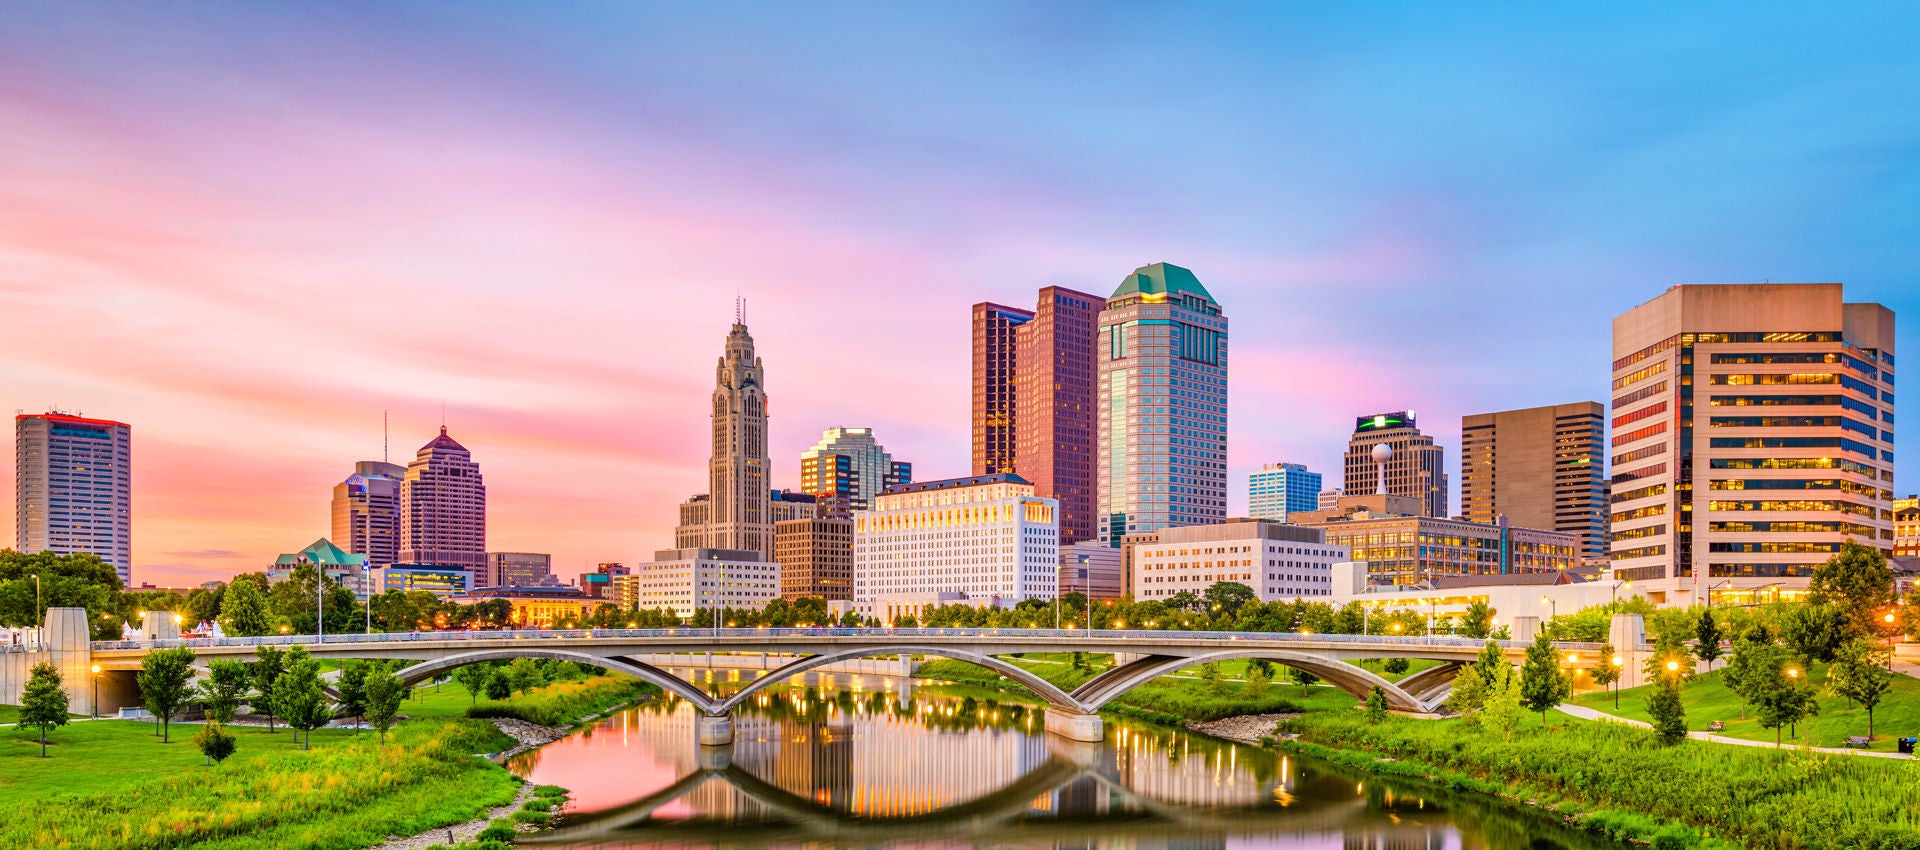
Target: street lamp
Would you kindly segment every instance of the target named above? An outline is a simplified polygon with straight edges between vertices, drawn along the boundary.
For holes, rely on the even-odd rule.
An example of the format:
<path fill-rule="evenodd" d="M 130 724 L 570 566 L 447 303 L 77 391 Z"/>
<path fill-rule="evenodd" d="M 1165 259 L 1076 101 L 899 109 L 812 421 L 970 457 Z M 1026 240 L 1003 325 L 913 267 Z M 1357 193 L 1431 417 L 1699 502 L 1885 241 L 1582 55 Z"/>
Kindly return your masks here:
<path fill-rule="evenodd" d="M 1541 599 L 1542 603 L 1550 605 L 1550 622 L 1557 618 L 1557 601 L 1550 596 L 1543 595 Z"/>
<path fill-rule="evenodd" d="M 41 580 L 39 574 L 32 574 L 35 584 L 35 603 L 36 619 L 40 628 L 44 629 L 44 623 L 45 611 L 42 605 L 41 588 Z"/>
<path fill-rule="evenodd" d="M 98 718 L 98 702 L 97 698 L 98 686 L 98 680 L 101 669 L 100 665 L 96 664 L 91 666 L 92 680 L 92 699 L 90 705 L 90 717 Z"/>

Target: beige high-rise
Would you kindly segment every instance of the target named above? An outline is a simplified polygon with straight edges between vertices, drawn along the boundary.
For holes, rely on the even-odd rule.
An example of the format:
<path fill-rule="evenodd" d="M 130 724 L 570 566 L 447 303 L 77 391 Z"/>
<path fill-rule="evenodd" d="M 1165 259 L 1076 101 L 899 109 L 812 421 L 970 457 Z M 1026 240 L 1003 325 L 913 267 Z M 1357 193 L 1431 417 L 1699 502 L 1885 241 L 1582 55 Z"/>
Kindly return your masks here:
<path fill-rule="evenodd" d="M 1581 559 L 1604 560 L 1607 556 L 1604 430 L 1606 408 L 1599 402 L 1578 402 L 1465 416 L 1462 425 L 1462 516 L 1473 523 L 1492 524 L 1503 514 L 1516 526 L 1577 534 Z"/>
<path fill-rule="evenodd" d="M 1894 314 L 1877 303 L 1844 303 L 1841 283 L 1681 285 L 1614 319 L 1613 341 L 1611 555 L 1617 574 L 1658 603 L 1740 603 L 1795 597 L 1803 592 L 1813 569 L 1851 539 L 1886 550 L 1892 547 Z"/>
<path fill-rule="evenodd" d="M 712 452 L 709 465 L 710 489 L 704 496 L 695 496 L 681 506 L 681 524 L 676 530 L 676 547 L 682 549 L 708 548 L 757 552 L 765 561 L 773 552 L 773 522 L 769 476 L 767 404 L 762 363 L 755 353 L 753 340 L 742 317 L 732 325 L 723 354 L 716 365 L 716 386 L 712 399 Z"/>

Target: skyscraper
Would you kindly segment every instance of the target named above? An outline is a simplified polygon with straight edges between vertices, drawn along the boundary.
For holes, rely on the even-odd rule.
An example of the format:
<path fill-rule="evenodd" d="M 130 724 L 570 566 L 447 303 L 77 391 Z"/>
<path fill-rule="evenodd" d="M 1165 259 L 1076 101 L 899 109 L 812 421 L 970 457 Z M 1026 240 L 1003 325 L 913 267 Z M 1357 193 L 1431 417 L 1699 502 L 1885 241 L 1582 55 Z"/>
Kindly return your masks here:
<path fill-rule="evenodd" d="M 350 552 L 364 554 L 373 567 L 380 568 L 399 562 L 401 515 L 401 484 L 406 472 L 405 467 L 385 462 L 363 461 L 356 464 L 354 473 L 334 487 L 331 506 L 332 526 L 331 539 Z"/>
<path fill-rule="evenodd" d="M 1468 521 L 1492 525 L 1503 514 L 1516 526 L 1576 533 L 1581 559 L 1605 560 L 1607 553 L 1606 535 L 1607 523 L 1604 437 L 1606 408 L 1596 401 L 1470 415 L 1463 419 L 1461 514 Z"/>
<path fill-rule="evenodd" d="M 443 425 L 438 436 L 419 449 L 415 460 L 408 465 L 400 485 L 401 513 L 399 563 L 461 568 L 470 574 L 468 589 L 484 586 L 486 579 L 486 489 L 478 466 L 467 449 L 448 435 Z"/>
<path fill-rule="evenodd" d="M 1054 499 L 1060 503 L 1060 536 L 1068 543 L 1096 539 L 1096 480 L 1094 472 L 1095 426 L 1094 351 L 1099 315 L 1106 302 L 1100 297 L 1057 286 L 1041 288 L 1033 319 L 1014 328 L 1016 353 L 1014 389 L 1015 472 L 1033 484 L 1037 496 Z"/>
<path fill-rule="evenodd" d="M 712 452 L 709 465 L 709 492 L 681 505 L 681 526 L 676 530 L 676 548 L 708 548 L 758 552 L 763 560 L 771 559 L 773 550 L 771 492 L 769 485 L 768 427 L 763 365 L 755 353 L 753 341 L 741 313 L 732 326 L 723 353 L 716 366 L 716 386 L 712 399 Z"/>
<path fill-rule="evenodd" d="M 1435 444 L 1433 438 L 1420 432 L 1413 410 L 1358 417 L 1345 459 L 1343 490 L 1348 494 L 1375 493 L 1381 489 L 1380 465 L 1375 459 L 1374 449 L 1384 443 L 1390 450 L 1384 481 L 1386 494 L 1417 498 L 1422 501 L 1424 516 L 1448 517 L 1449 495 L 1443 448 Z"/>
<path fill-rule="evenodd" d="M 1070 542 L 1095 538 L 1094 409 L 1094 347 L 1104 298 L 1051 285 L 1039 290 L 1036 310 L 1030 311 L 984 302 L 973 306 L 973 451 L 975 475 L 1012 471 L 1032 483 L 1037 495 L 1061 502 L 1061 538 Z"/>
<path fill-rule="evenodd" d="M 1161 262 L 1134 270 L 1108 299 L 1099 319 L 1097 398 L 1097 529 L 1100 541 L 1117 546 L 1125 535 L 1168 527 L 1224 521 L 1226 513 L 1227 347 L 1228 323 L 1216 301 L 1189 270 Z"/>
<path fill-rule="evenodd" d="M 1803 593 L 1813 569 L 1850 541 L 1891 549 L 1894 416 L 1894 313 L 1877 303 L 1844 303 L 1841 283 L 1680 285 L 1614 319 L 1613 328 L 1611 554 L 1617 575 L 1657 602 L 1668 604 L 1745 604 Z"/>
<path fill-rule="evenodd" d="M 895 461 L 890 453 L 876 441 L 871 428 L 852 428 L 836 427 L 825 430 L 820 441 L 801 454 L 801 490 L 817 497 L 844 499 L 844 505 L 836 504 L 836 510 L 863 510 L 870 506 L 872 500 L 889 486 L 911 482 L 911 464 Z"/>
<path fill-rule="evenodd" d="M 1270 463 L 1249 475 L 1249 518 L 1287 522 L 1289 513 L 1317 510 L 1323 481 L 1322 474 L 1308 471 L 1304 465 L 1291 463 Z"/>
<path fill-rule="evenodd" d="M 50 413 L 16 415 L 16 544 L 21 552 L 92 553 L 113 566 L 124 585 L 131 581 L 131 434 L 127 423 Z"/>
<path fill-rule="evenodd" d="M 972 466 L 974 475 L 1012 472 L 1016 448 L 1014 425 L 1014 381 L 1016 365 L 1015 329 L 1034 318 L 1031 311 L 989 303 L 973 305 L 972 316 Z"/>

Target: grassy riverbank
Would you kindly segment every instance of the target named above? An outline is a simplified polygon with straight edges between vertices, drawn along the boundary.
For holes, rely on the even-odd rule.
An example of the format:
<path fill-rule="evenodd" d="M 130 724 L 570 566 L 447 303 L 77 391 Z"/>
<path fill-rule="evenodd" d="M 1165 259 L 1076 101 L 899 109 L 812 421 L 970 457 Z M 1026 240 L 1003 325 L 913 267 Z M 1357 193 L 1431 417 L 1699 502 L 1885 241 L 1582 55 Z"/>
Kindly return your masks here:
<path fill-rule="evenodd" d="M 1302 738 L 1284 745 L 1306 754 L 1378 773 L 1416 777 L 1555 809 L 1589 829 L 1619 838 L 1651 841 L 1655 847 L 1743 847 L 1766 850 L 1904 850 L 1920 845 L 1920 765 L 1911 762 L 1691 743 L 1661 748 L 1650 731 L 1615 723 L 1567 723 L 1546 728 L 1526 723 L 1508 740 L 1461 720 L 1430 721 L 1391 717 L 1375 725 L 1354 711 L 1308 714 L 1282 725 Z"/>
<path fill-rule="evenodd" d="M 579 680 L 559 682 L 541 687 L 526 695 L 517 694 L 506 700 L 494 700 L 482 697 L 476 701 L 463 689 L 451 683 L 416 689 L 415 696 L 403 704 L 401 713 L 410 718 L 511 717 L 546 726 L 563 726 L 582 718 L 658 693 L 658 687 L 622 676 L 604 675 Z"/>
<path fill-rule="evenodd" d="M 1183 671 L 1137 687 L 1109 705 L 1108 710 L 1153 721 L 1179 725 L 1190 720 L 1210 720 L 1242 714 L 1284 713 L 1352 708 L 1356 700 L 1335 688 L 1319 686 L 1305 688 L 1285 683 L 1250 684 L 1244 677 L 1248 671 L 1244 662 L 1222 662 L 1214 679 L 1204 679 L 1198 668 Z M 1075 668 L 1067 654 L 1035 654 L 1028 657 L 1008 660 L 1069 691 L 1110 666 L 1111 656 L 1094 656 L 1086 659 L 1086 669 Z M 916 675 L 920 677 L 976 684 L 1025 693 L 1025 689 L 1002 678 L 997 672 L 968 663 L 944 658 L 922 663 Z"/>
<path fill-rule="evenodd" d="M 1689 730 L 1705 731 L 1710 721 L 1721 721 L 1725 729 L 1718 734 L 1736 738 L 1770 742 L 1775 741 L 1775 730 L 1760 727 L 1756 712 L 1749 706 L 1744 720 L 1739 698 L 1727 688 L 1720 670 L 1701 675 L 1684 684 L 1681 690 Z M 1779 733 L 1785 743 L 1827 747 L 1842 747 L 1850 736 L 1867 736 L 1867 711 L 1821 688 L 1817 699 L 1819 714 Z M 1895 751 L 1897 737 L 1920 735 L 1920 680 L 1902 674 L 1891 677 L 1891 687 L 1874 712 L 1874 738 L 1869 749 L 1886 752 Z M 1650 688 L 1645 686 L 1620 691 L 1617 711 L 1613 695 L 1603 690 L 1582 694 L 1572 699 L 1573 703 L 1628 718 L 1645 721 L 1650 720 L 1645 701 Z M 1825 665 L 1814 664 L 1811 673 L 1817 682 L 1824 682 Z"/>

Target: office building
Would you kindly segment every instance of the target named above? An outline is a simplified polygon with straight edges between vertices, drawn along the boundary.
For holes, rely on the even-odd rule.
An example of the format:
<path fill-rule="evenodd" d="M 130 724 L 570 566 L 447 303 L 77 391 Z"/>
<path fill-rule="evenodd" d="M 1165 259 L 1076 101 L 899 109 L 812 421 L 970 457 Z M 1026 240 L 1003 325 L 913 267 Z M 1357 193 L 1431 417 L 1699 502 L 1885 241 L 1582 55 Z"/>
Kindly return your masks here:
<path fill-rule="evenodd" d="M 971 423 L 972 469 L 974 475 L 1014 472 L 1016 448 L 1014 390 L 1017 350 L 1014 330 L 1034 318 L 1031 311 L 989 303 L 980 303 L 972 307 L 972 412 Z"/>
<path fill-rule="evenodd" d="M 443 425 L 438 436 L 418 450 L 416 459 L 408 465 L 400 485 L 401 510 L 399 563 L 463 568 L 470 573 L 467 589 L 484 585 L 486 562 L 486 489 L 479 467 L 466 448 L 449 436 Z"/>
<path fill-rule="evenodd" d="M 1135 555 L 1141 546 L 1159 542 L 1159 532 L 1136 532 L 1122 537 L 1119 547 L 1122 556 L 1121 565 L 1122 593 L 1123 597 L 1141 598 L 1141 589 L 1135 585 L 1134 578 L 1139 572 Z"/>
<path fill-rule="evenodd" d="M 439 597 L 448 598 L 465 593 L 472 589 L 469 583 L 475 573 L 465 567 L 444 567 L 416 564 L 395 564 L 383 568 L 373 567 L 377 586 L 382 592 L 391 591 L 409 592 L 419 590 L 430 592 Z"/>
<path fill-rule="evenodd" d="M 844 505 L 846 510 L 864 510 L 870 506 L 873 498 L 890 486 L 912 482 L 911 464 L 897 461 L 875 438 L 871 428 L 836 427 L 825 430 L 820 441 L 801 454 L 801 491 L 823 499 L 831 499 L 836 512 Z"/>
<path fill-rule="evenodd" d="M 770 503 L 767 406 L 763 367 L 740 309 L 716 366 L 715 390 L 712 399 L 712 448 L 709 465 L 709 491 L 681 505 L 681 525 L 676 530 L 676 549 L 748 550 L 760 553 L 761 560 L 771 557 L 773 517 Z"/>
<path fill-rule="evenodd" d="M 1290 512 L 1318 510 L 1323 478 L 1321 474 L 1308 471 L 1304 465 L 1289 463 L 1270 463 L 1249 475 L 1248 492 L 1249 517 L 1285 522 Z"/>
<path fill-rule="evenodd" d="M 1061 595 L 1077 592 L 1096 600 L 1118 599 L 1122 597 L 1126 583 L 1123 578 L 1123 549 L 1103 545 L 1095 539 L 1060 545 L 1058 588 Z"/>
<path fill-rule="evenodd" d="M 1893 555 L 1901 557 L 1920 557 L 1920 497 L 1910 496 L 1892 501 L 1894 514 Z"/>
<path fill-rule="evenodd" d="M 775 524 L 775 559 L 780 565 L 781 597 L 790 600 L 806 597 L 818 597 L 830 600 L 851 600 L 853 584 L 853 523 L 850 518 L 820 517 L 788 520 Z"/>
<path fill-rule="evenodd" d="M 487 582 L 485 587 L 508 587 L 525 588 L 559 585 L 551 571 L 551 555 L 540 553 L 488 552 L 487 557 Z"/>
<path fill-rule="evenodd" d="M 1803 593 L 1813 569 L 1851 540 L 1891 551 L 1894 420 L 1894 313 L 1877 303 L 1845 303 L 1841 283 L 1679 285 L 1613 320 L 1611 553 L 1616 573 L 1658 604 L 1744 604 L 1762 596 L 1792 599 Z"/>
<path fill-rule="evenodd" d="M 1433 438 L 1420 432 L 1413 410 L 1358 417 L 1345 459 L 1343 489 L 1346 494 L 1379 493 L 1414 497 L 1421 500 L 1423 515 L 1435 517 L 1448 517 L 1449 492 L 1443 448 L 1435 444 Z M 1385 457 L 1383 478 L 1377 457 Z M 1386 450 L 1375 451 L 1384 444 Z"/>
<path fill-rule="evenodd" d="M 366 555 L 347 552 L 323 537 L 297 552 L 282 554 L 265 570 L 269 585 L 275 585 L 292 577 L 296 569 L 302 566 L 309 566 L 362 599 L 381 590 L 374 567 Z"/>
<path fill-rule="evenodd" d="M 597 565 L 596 571 L 580 574 L 577 585 L 588 596 L 595 599 L 612 599 L 614 583 L 617 578 L 631 574 L 631 569 L 620 562 L 605 562 Z"/>
<path fill-rule="evenodd" d="M 1261 519 L 1238 518 L 1217 524 L 1160 529 L 1157 541 L 1136 546 L 1133 557 L 1136 599 L 1162 601 L 1182 593 L 1201 598 L 1215 582 L 1239 583 L 1253 590 L 1261 601 L 1313 600 L 1330 595 L 1332 564 L 1347 560 L 1346 548 L 1328 544 L 1322 530 Z"/>
<path fill-rule="evenodd" d="M 1342 497 L 1335 509 L 1296 514 L 1292 522 L 1323 531 L 1326 544 L 1346 548 L 1349 559 L 1366 562 L 1374 583 L 1385 585 L 1428 585 L 1443 576 L 1497 576 L 1567 570 L 1580 566 L 1577 535 L 1565 532 L 1514 527 L 1503 519 L 1493 525 L 1420 515 L 1427 505 L 1420 497 L 1375 494 Z"/>
<path fill-rule="evenodd" d="M 1317 498 L 1316 510 L 1331 510 L 1336 508 L 1340 499 L 1345 495 L 1345 491 L 1339 487 L 1320 491 Z"/>
<path fill-rule="evenodd" d="M 131 586 L 131 438 L 129 424 L 50 412 L 16 415 L 16 544 L 20 552 L 92 553 L 114 567 L 124 586 Z"/>
<path fill-rule="evenodd" d="M 1492 525 L 1503 514 L 1513 525 L 1569 532 L 1579 536 L 1582 559 L 1604 562 L 1608 555 L 1605 456 L 1605 407 L 1597 402 L 1580 402 L 1465 416 L 1462 425 L 1461 516 L 1468 521 Z"/>
<path fill-rule="evenodd" d="M 1216 523 L 1226 519 L 1228 324 L 1219 305 L 1190 270 L 1161 262 L 1134 270 L 1111 295 L 1099 317 L 1097 400 L 1097 533 L 1101 542 L 1116 546 L 1126 534 L 1171 526 Z"/>
<path fill-rule="evenodd" d="M 1003 600 L 1010 604 L 1027 598 L 1054 598 L 1059 570 L 1058 506 L 1056 501 L 1034 496 L 1031 484 L 1010 472 L 897 486 L 880 496 L 871 510 L 855 513 L 854 600 L 867 601 L 904 596 L 925 597 L 942 593 L 963 593 L 975 600 Z"/>
<path fill-rule="evenodd" d="M 779 563 L 763 560 L 758 551 L 696 548 L 657 551 L 653 560 L 639 565 L 632 574 L 614 578 L 614 593 L 623 610 L 667 608 L 682 617 L 692 616 L 697 610 L 761 608 L 781 594 Z"/>
<path fill-rule="evenodd" d="M 401 486 L 407 468 L 384 462 L 363 461 L 356 464 L 354 473 L 334 486 L 331 507 L 332 540 L 341 541 L 347 551 L 363 553 L 374 567 L 386 566 L 399 561 L 401 517 Z"/>

